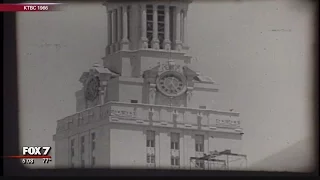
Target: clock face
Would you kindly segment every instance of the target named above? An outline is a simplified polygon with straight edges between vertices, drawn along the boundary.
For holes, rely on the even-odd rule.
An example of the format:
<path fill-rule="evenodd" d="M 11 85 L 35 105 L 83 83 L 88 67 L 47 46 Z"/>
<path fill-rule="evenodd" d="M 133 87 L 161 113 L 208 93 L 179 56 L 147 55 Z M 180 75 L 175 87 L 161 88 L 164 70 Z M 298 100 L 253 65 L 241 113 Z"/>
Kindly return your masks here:
<path fill-rule="evenodd" d="M 95 100 L 98 96 L 99 92 L 99 81 L 98 77 L 90 77 L 86 85 L 85 91 L 85 95 L 86 99 L 91 101 Z"/>
<path fill-rule="evenodd" d="M 186 89 L 186 81 L 184 76 L 177 72 L 171 71 L 167 71 L 159 76 L 157 80 L 157 87 L 160 92 L 167 96 L 171 97 L 178 96 L 184 93 Z"/>

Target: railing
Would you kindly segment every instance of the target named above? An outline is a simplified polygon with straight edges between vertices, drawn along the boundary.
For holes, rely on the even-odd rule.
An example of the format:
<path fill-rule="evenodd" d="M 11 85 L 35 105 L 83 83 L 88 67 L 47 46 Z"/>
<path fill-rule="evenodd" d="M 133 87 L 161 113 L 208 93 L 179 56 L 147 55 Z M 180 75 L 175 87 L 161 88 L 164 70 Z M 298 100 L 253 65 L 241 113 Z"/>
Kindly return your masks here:
<path fill-rule="evenodd" d="M 233 112 L 228 112 L 206 109 L 198 109 L 182 107 L 164 106 L 160 105 L 142 104 L 118 102 L 108 102 L 108 103 L 91 108 L 64 118 L 58 121 L 57 128 L 57 132 L 75 128 L 83 125 L 105 120 L 114 121 L 130 121 L 138 123 L 150 123 L 162 125 L 172 124 L 177 127 L 194 127 L 203 126 L 214 131 L 215 128 L 226 128 L 239 129 L 240 127 L 239 113 Z"/>

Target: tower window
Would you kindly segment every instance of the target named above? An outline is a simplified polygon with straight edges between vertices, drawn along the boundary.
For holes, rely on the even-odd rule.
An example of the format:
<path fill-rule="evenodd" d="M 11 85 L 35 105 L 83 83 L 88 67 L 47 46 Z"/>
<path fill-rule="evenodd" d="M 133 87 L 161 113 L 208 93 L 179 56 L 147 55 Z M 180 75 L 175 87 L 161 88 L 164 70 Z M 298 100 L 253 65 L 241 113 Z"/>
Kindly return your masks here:
<path fill-rule="evenodd" d="M 204 166 L 204 161 L 202 160 L 196 160 L 196 165 L 198 168 L 202 168 L 203 170 Z"/>
<path fill-rule="evenodd" d="M 164 37 L 165 22 L 164 21 L 165 17 L 164 6 L 162 5 L 163 6 L 158 6 L 158 10 L 157 8 L 158 14 L 158 33 L 159 45 L 160 49 L 164 49 L 163 45 Z"/>
<path fill-rule="evenodd" d="M 148 154 L 147 157 L 147 163 L 155 163 L 155 155 Z"/>
<path fill-rule="evenodd" d="M 180 139 L 179 135 L 180 137 L 179 133 L 171 133 L 171 149 L 174 150 L 179 150 L 179 137 Z"/>
<path fill-rule="evenodd" d="M 95 156 L 94 151 L 96 147 L 96 135 L 97 134 L 93 133 L 91 135 L 91 166 L 94 166 L 95 164 Z"/>
<path fill-rule="evenodd" d="M 118 28 L 118 22 L 119 24 L 118 19 L 119 14 L 118 9 L 115 9 L 114 11 L 115 15 L 114 13 L 115 28 L 114 26 L 115 30 L 115 35 L 114 33 L 115 38 L 114 36 L 115 42 L 113 43 L 117 42 L 118 38 L 119 29 Z"/>
<path fill-rule="evenodd" d="M 151 48 L 152 46 L 153 30 L 153 7 L 152 5 L 148 5 L 146 6 L 147 22 L 147 32 L 148 44 L 148 48 Z"/>
<path fill-rule="evenodd" d="M 71 158 L 74 157 L 75 153 L 75 146 L 74 148 L 75 144 L 75 140 L 73 138 L 71 141 Z"/>
<path fill-rule="evenodd" d="M 180 38 L 183 43 L 184 41 L 184 22 L 185 24 L 184 19 L 184 12 L 182 9 L 180 12 Z"/>
<path fill-rule="evenodd" d="M 147 143 L 146 141 L 147 147 L 155 147 L 155 132 L 153 131 L 148 130 L 147 133 Z"/>
<path fill-rule="evenodd" d="M 112 32 L 113 25 L 112 20 L 111 11 L 109 11 L 108 14 L 108 44 L 111 45 L 112 43 L 112 35 L 113 37 Z"/>
<path fill-rule="evenodd" d="M 94 151 L 95 150 L 96 142 L 96 135 L 97 134 L 93 133 L 91 135 L 91 150 Z"/>
<path fill-rule="evenodd" d="M 169 10 L 169 15 L 170 17 L 169 22 L 170 20 L 169 25 L 170 23 L 169 27 L 170 31 L 170 35 L 169 38 L 170 36 L 171 45 L 172 49 L 171 47 L 172 50 L 174 46 L 172 45 L 175 43 L 174 40 L 174 28 L 175 30 L 174 21 L 174 15 L 175 7 L 170 7 Z"/>
<path fill-rule="evenodd" d="M 131 21 L 130 23 L 131 15 L 131 6 L 128 6 L 127 9 L 127 18 L 128 16 L 127 21 L 127 29 L 128 31 L 127 36 L 128 40 L 130 40 L 131 28 Z"/>
<path fill-rule="evenodd" d="M 172 155 L 171 160 L 171 165 L 174 166 L 179 166 L 180 164 L 180 157 L 173 157 Z"/>
<path fill-rule="evenodd" d="M 119 19 L 120 26 L 119 24 L 120 29 L 118 30 L 119 32 L 117 33 L 120 33 L 120 37 L 119 42 L 122 40 L 123 36 L 123 20 L 122 16 L 123 12 L 123 7 L 121 7 L 119 8 L 119 12 L 118 16 L 120 16 Z"/>
<path fill-rule="evenodd" d="M 83 135 L 81 138 L 81 153 L 84 153 L 85 151 L 85 138 Z"/>
<path fill-rule="evenodd" d="M 84 168 L 85 166 L 84 154 L 85 150 L 85 136 L 81 136 L 81 149 L 80 147 L 81 153 L 81 167 Z"/>
<path fill-rule="evenodd" d="M 196 152 L 204 152 L 204 136 L 202 135 L 196 135 L 195 138 L 195 148 Z"/>
<path fill-rule="evenodd" d="M 199 105 L 199 109 L 206 109 L 206 106 L 201 105 L 200 107 Z"/>
<path fill-rule="evenodd" d="M 157 12 L 158 18 L 157 16 L 158 23 L 157 21 L 158 29 L 158 35 L 159 45 L 160 49 L 164 49 L 163 42 L 164 42 L 165 34 L 165 6 L 163 5 L 159 5 L 157 8 Z M 152 46 L 153 32 L 154 29 L 153 24 L 153 5 L 148 5 L 146 6 L 147 22 L 147 32 L 148 44 L 148 48 L 151 48 Z M 169 12 L 169 30 L 170 32 L 169 37 L 172 43 L 173 39 L 173 34 L 174 30 L 173 26 L 174 22 L 173 19 L 174 18 L 173 7 L 170 7 Z"/>

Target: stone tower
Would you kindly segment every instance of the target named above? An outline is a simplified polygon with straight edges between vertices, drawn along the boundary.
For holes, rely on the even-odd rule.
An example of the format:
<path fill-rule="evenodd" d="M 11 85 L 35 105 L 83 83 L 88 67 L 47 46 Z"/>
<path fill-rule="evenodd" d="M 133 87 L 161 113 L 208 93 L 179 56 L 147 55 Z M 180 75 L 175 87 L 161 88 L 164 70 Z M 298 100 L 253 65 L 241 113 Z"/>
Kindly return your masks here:
<path fill-rule="evenodd" d="M 126 2 L 108 1 L 104 4 L 107 12 L 108 42 L 103 60 L 103 65 L 95 64 L 88 72 L 84 72 L 80 78 L 83 88 L 76 93 L 77 101 L 77 113 L 57 121 L 57 133 L 54 137 L 56 148 L 56 165 L 72 167 L 92 167 L 101 166 L 122 167 L 183 168 L 197 167 L 195 168 L 207 168 L 202 160 L 192 165 L 191 161 L 192 157 L 202 157 L 212 151 L 230 147 L 217 146 L 218 141 L 240 140 L 243 134 L 237 112 L 212 110 L 211 105 L 218 88 L 212 79 L 194 71 L 190 68 L 191 58 L 187 53 L 189 49 L 187 41 L 187 24 L 188 6 L 191 1 L 185 0 L 149 1 Z"/>
<path fill-rule="evenodd" d="M 188 6 L 191 1 L 141 1 L 129 3 L 106 2 L 108 30 L 108 44 L 106 48 L 103 66 L 100 67 L 96 65 L 89 71 L 99 77 L 100 89 L 99 93 L 101 97 L 94 100 L 88 100 L 85 96 L 85 90 L 90 72 L 85 72 L 79 80 L 84 84 L 84 89 L 76 93 L 78 101 L 77 111 L 110 101 L 132 102 L 131 100 L 139 103 L 163 105 L 172 105 L 182 107 L 188 107 L 209 106 L 213 99 L 208 99 L 204 102 L 205 99 L 191 98 L 195 84 L 207 90 L 201 93 L 206 93 L 207 91 L 216 92 L 219 90 L 210 77 L 201 76 L 188 67 L 191 61 L 191 57 L 187 53 L 189 48 L 187 42 L 187 18 Z M 169 76 L 176 79 L 175 84 L 182 86 L 176 89 L 157 85 L 157 77 L 164 72 Z M 166 84 L 170 81 L 166 78 L 168 80 L 162 79 Z M 200 104 L 196 103 L 197 99 L 203 102 Z"/>

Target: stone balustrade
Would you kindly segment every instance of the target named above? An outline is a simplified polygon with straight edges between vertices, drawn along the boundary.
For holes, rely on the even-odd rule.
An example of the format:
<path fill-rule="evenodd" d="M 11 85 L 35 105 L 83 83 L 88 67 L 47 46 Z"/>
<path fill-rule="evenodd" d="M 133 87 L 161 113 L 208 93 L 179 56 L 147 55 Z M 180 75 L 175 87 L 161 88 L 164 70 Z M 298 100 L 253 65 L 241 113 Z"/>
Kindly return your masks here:
<path fill-rule="evenodd" d="M 101 121 L 106 121 L 110 123 L 121 123 L 132 124 L 149 125 L 163 127 L 195 129 L 199 129 L 211 131 L 214 131 L 218 129 L 226 129 L 238 132 L 242 132 L 240 126 L 239 113 L 235 112 L 228 112 L 206 109 L 197 109 L 191 108 L 156 105 L 144 104 L 138 104 L 119 102 L 108 102 L 108 103 L 91 108 L 85 110 L 59 120 L 57 126 L 57 133 L 63 131 L 74 129 L 84 125 Z"/>

